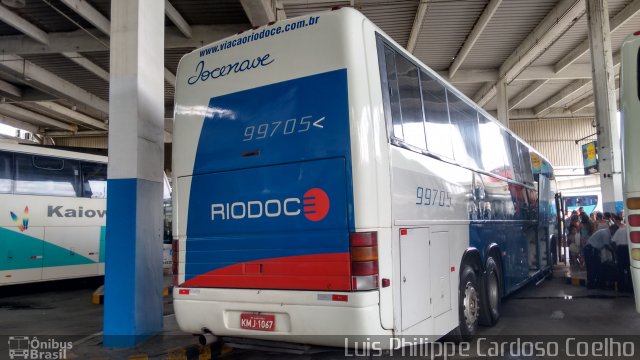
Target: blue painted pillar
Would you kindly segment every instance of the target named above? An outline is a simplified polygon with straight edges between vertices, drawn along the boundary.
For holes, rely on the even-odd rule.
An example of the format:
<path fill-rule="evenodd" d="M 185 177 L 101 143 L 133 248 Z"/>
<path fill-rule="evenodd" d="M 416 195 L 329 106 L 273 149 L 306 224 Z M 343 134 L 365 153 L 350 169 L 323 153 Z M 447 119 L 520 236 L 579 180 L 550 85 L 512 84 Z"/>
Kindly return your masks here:
<path fill-rule="evenodd" d="M 163 185 L 164 113 L 164 2 L 156 0 L 111 0 L 111 17 L 110 101 L 109 110 L 109 158 L 108 181 L 104 323 L 104 347 L 131 347 L 162 329 L 163 302 L 162 297 L 162 207 Z"/>

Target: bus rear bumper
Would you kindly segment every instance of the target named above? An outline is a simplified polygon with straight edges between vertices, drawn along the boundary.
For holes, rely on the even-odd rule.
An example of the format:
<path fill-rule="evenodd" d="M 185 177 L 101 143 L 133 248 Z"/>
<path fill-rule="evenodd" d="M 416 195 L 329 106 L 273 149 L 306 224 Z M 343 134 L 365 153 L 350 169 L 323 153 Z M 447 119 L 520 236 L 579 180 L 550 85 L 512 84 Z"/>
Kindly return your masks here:
<path fill-rule="evenodd" d="M 174 308 L 177 322 L 181 330 L 189 333 L 198 334 L 208 331 L 217 336 L 240 337 L 318 345 L 343 347 L 347 343 L 374 336 L 391 336 L 392 332 L 381 327 L 378 291 L 360 292 L 330 292 L 232 289 L 182 288 L 174 287 Z M 272 316 L 275 322 L 271 331 L 244 329 L 241 325 L 241 314 L 255 314 Z"/>
<path fill-rule="evenodd" d="M 639 314 L 640 312 L 640 268 L 632 266 L 630 268 L 635 299 L 635 304 L 636 310 Z M 632 262 L 633 264 L 633 259 Z"/>

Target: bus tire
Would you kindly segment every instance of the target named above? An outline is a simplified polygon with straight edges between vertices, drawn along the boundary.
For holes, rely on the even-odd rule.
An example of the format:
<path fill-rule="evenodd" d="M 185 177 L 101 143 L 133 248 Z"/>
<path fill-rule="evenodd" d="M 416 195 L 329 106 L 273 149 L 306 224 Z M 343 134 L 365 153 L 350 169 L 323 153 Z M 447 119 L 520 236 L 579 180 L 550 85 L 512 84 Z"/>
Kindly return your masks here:
<path fill-rule="evenodd" d="M 489 321 L 489 325 L 492 326 L 497 323 L 500 317 L 502 286 L 502 274 L 501 269 L 496 260 L 491 256 L 487 258 L 485 270 L 485 297 L 483 310 L 487 313 Z"/>
<path fill-rule="evenodd" d="M 458 331 L 462 339 L 466 340 L 475 335 L 477 331 L 479 320 L 481 302 L 480 301 L 481 294 L 477 276 L 473 268 L 469 264 L 464 264 L 460 274 L 459 297 L 459 326 Z"/>

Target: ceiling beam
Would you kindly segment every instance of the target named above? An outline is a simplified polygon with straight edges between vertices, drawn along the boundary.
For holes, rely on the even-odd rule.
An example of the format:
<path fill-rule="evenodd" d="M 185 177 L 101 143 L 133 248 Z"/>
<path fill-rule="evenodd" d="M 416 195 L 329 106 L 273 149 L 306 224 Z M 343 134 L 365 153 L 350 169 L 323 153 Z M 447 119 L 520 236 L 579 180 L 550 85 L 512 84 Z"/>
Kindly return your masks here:
<path fill-rule="evenodd" d="M 558 72 L 556 72 L 553 66 L 530 66 L 524 69 L 513 81 L 549 80 L 556 79 L 591 79 L 592 73 L 591 64 L 573 64 Z"/>
<path fill-rule="evenodd" d="M 275 0 L 274 4 L 276 19 L 278 21 L 282 20 L 287 19 L 286 13 L 284 9 L 284 6 L 281 0 Z"/>
<path fill-rule="evenodd" d="M 551 108 L 544 116 L 536 115 L 534 109 L 514 109 L 509 112 L 509 116 L 510 120 L 516 120 L 539 119 L 561 118 L 584 117 L 595 117 L 595 112 L 593 108 L 586 108 L 576 113 L 571 113 L 568 109 L 564 108 Z"/>
<path fill-rule="evenodd" d="M 415 49 L 417 42 L 428 7 L 428 0 L 421 0 L 418 6 L 409 38 L 407 44 L 406 48 L 409 52 L 413 53 Z"/>
<path fill-rule="evenodd" d="M 594 99 L 592 95 L 592 93 L 591 92 L 588 96 L 581 100 L 568 107 L 569 111 L 574 112 L 576 112 L 594 104 Z"/>
<path fill-rule="evenodd" d="M 567 98 L 574 95 L 577 92 L 584 88 L 581 84 L 585 86 L 592 85 L 591 76 L 573 82 L 546 100 L 535 109 L 550 105 L 548 104 L 553 102 L 552 106 L 563 101 Z M 613 55 L 613 62 L 614 66 L 613 68 L 615 77 L 619 75 L 620 65 L 620 54 L 619 52 Z M 591 68 L 591 64 L 586 64 L 590 70 Z M 574 64 L 570 66 L 574 66 L 578 64 Z"/>
<path fill-rule="evenodd" d="M 454 60 L 449 69 L 449 77 L 453 78 L 464 61 L 489 22 L 502 2 L 502 0 L 491 0 L 482 13 Z"/>
<path fill-rule="evenodd" d="M 504 79 L 507 84 L 514 80 L 518 75 L 550 46 L 571 26 L 586 12 L 584 1 L 580 0 L 561 0 L 545 17 L 530 34 L 503 63 L 499 69 L 499 79 Z M 487 92 L 484 86 L 474 97 L 477 103 L 482 106 L 490 101 L 496 95 L 495 86 L 495 82 L 487 88 L 495 90 Z"/>
<path fill-rule="evenodd" d="M 494 97 L 496 96 L 497 92 L 496 82 L 488 82 L 481 88 L 477 92 L 473 99 L 474 102 L 480 106 L 483 107 Z"/>
<path fill-rule="evenodd" d="M 572 64 L 578 59 L 584 55 L 589 51 L 589 39 L 585 38 L 581 43 L 568 53 L 554 65 L 554 70 L 558 72 L 562 71 Z M 629 4 L 615 16 L 610 20 L 610 31 L 613 32 L 622 27 L 627 21 L 640 12 L 640 0 L 635 0 Z"/>
<path fill-rule="evenodd" d="M 110 21 L 103 15 L 85 0 L 60 0 L 62 2 L 98 29 L 104 33 L 108 35 L 110 34 Z"/>
<path fill-rule="evenodd" d="M 253 27 L 265 25 L 271 22 L 276 21 L 276 16 L 273 10 L 271 0 L 239 0 L 247 16 L 251 23 Z"/>
<path fill-rule="evenodd" d="M 555 107 L 567 98 L 585 90 L 587 87 L 591 86 L 591 80 L 582 79 L 576 80 L 566 87 L 562 89 L 558 92 L 534 108 L 535 115 L 541 115 L 545 112 L 551 108 Z"/>
<path fill-rule="evenodd" d="M 511 99 L 509 100 L 508 104 L 510 110 L 515 108 L 534 93 L 546 84 L 549 80 L 537 80 L 532 83 Z"/>
<path fill-rule="evenodd" d="M 110 21 L 103 16 L 94 8 L 85 1 L 75 0 L 63 0 L 71 9 L 75 11 L 86 20 L 93 24 L 93 21 L 97 22 L 101 24 L 100 30 L 109 37 L 110 35 Z M 169 7 L 165 12 L 167 15 L 178 28 L 180 32 L 189 38 L 191 37 L 191 28 L 177 11 L 169 2 L 168 0 L 165 0 L 165 5 Z M 87 59 L 82 60 L 80 57 L 75 57 L 78 61 L 74 60 L 80 65 L 93 72 L 103 70 L 104 72 L 101 76 L 106 76 L 106 80 L 109 81 L 107 72 L 91 62 Z M 165 80 L 173 86 L 175 83 L 175 76 L 167 78 L 166 75 L 169 74 L 173 75 L 169 70 L 165 68 Z M 77 51 L 73 53 L 79 55 Z M 63 54 L 68 53 L 72 52 L 63 52 Z M 81 6 L 77 4 L 81 2 Z"/>
<path fill-rule="evenodd" d="M 171 21 L 180 31 L 186 38 L 191 38 L 192 34 L 191 27 L 184 18 L 178 11 L 170 2 L 169 0 L 165 0 L 165 12 L 167 16 Z"/>
<path fill-rule="evenodd" d="M 7 54 L 50 54 L 68 52 L 80 52 L 109 51 L 109 38 L 105 35 L 95 32 L 90 35 L 80 29 L 72 32 L 49 33 L 49 45 L 44 45 L 24 35 L 0 36 L 0 53 Z M 192 26 L 192 38 L 186 39 L 176 27 L 165 27 L 165 49 L 184 48 L 197 48 L 248 29 L 250 24 L 230 24 L 228 25 L 202 25 Z"/>
<path fill-rule="evenodd" d="M 109 81 L 109 73 L 105 70 L 82 55 L 76 52 L 65 52 L 61 54 L 66 57 L 82 67 L 96 75 L 106 81 Z"/>
<path fill-rule="evenodd" d="M 2 5 L 0 5 L 0 20 L 26 35 L 37 42 L 45 45 L 49 43 L 49 39 L 47 33 L 37 27 Z"/>
<path fill-rule="evenodd" d="M 590 64 L 572 64 L 560 72 L 556 73 L 552 65 L 544 66 L 530 66 L 524 69 L 513 81 L 558 80 L 577 79 L 591 79 L 592 71 Z M 463 69 L 457 71 L 455 76 L 452 78 L 448 76 L 448 71 L 439 71 L 438 73 L 446 80 L 451 83 L 467 83 L 490 82 L 496 82 L 498 79 L 498 69 L 465 70 Z"/>
<path fill-rule="evenodd" d="M 501 66 L 499 71 L 500 75 L 508 84 L 527 66 L 543 53 L 549 47 L 586 12 L 585 4 L 583 0 L 561 0 L 556 6 L 518 47 L 505 61 Z"/>
<path fill-rule="evenodd" d="M 108 131 L 81 131 L 77 132 L 59 131 L 48 131 L 44 133 L 45 136 L 61 138 L 74 137 L 104 137 L 108 135 Z"/>
<path fill-rule="evenodd" d="M 585 108 L 586 107 L 593 106 L 595 101 L 594 102 L 593 92 L 590 92 L 588 96 L 583 99 L 576 102 L 568 107 L 568 109 L 572 112 L 576 112 L 581 110 Z M 615 90 L 618 91 L 620 83 L 619 84 L 619 79 L 620 78 L 616 77 L 615 86 Z"/>
<path fill-rule="evenodd" d="M 22 90 L 18 87 L 6 81 L 0 79 L 0 92 L 4 93 L 16 98 L 21 98 L 22 96 Z"/>
<path fill-rule="evenodd" d="M 59 104 L 54 102 L 49 102 L 44 101 L 40 102 L 34 102 L 30 103 L 41 109 L 47 110 L 52 112 L 62 119 L 69 122 L 97 129 L 103 130 L 107 130 L 108 126 L 102 121 L 88 116 L 78 112 Z"/>
<path fill-rule="evenodd" d="M 25 122 L 6 115 L 0 114 L 0 123 L 36 134 L 36 133 L 40 133 L 39 127 L 30 123 Z"/>
<path fill-rule="evenodd" d="M 19 75 L 24 79 L 38 84 L 37 88 L 45 88 L 49 92 L 85 105 L 106 114 L 108 111 L 108 102 L 102 99 L 40 67 L 16 55 L 4 55 L 0 64 L 0 69 L 11 71 Z"/>
<path fill-rule="evenodd" d="M 165 68 L 164 69 L 164 77 L 166 82 L 170 85 L 174 87 L 175 87 L 176 81 L 176 77 L 169 69 Z"/>
<path fill-rule="evenodd" d="M 464 70 L 458 70 L 453 78 L 449 76 L 449 71 L 438 71 L 438 74 L 446 80 L 451 83 L 456 83 L 460 84 L 465 83 L 469 83 L 490 82 L 498 80 L 498 69 L 484 69 L 474 70 L 470 69 L 468 70 Z"/>
<path fill-rule="evenodd" d="M 1 114 L 23 121 L 30 123 L 34 123 L 46 126 L 74 132 L 78 129 L 76 125 L 69 124 L 56 120 L 26 109 L 10 104 L 0 104 L 0 114 Z"/>

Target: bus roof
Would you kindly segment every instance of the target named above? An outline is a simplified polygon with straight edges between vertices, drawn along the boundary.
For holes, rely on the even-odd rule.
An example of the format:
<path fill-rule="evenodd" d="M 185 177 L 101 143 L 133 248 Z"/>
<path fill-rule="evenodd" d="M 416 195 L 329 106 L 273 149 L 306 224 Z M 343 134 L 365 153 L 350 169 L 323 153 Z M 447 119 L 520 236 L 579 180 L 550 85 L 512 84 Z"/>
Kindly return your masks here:
<path fill-rule="evenodd" d="M 56 149 L 55 148 L 20 144 L 0 141 L 0 150 L 3 150 L 13 152 L 47 156 L 54 156 L 64 158 L 83 160 L 107 163 L 107 157 L 103 156 Z"/>

